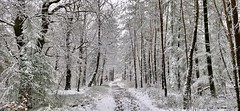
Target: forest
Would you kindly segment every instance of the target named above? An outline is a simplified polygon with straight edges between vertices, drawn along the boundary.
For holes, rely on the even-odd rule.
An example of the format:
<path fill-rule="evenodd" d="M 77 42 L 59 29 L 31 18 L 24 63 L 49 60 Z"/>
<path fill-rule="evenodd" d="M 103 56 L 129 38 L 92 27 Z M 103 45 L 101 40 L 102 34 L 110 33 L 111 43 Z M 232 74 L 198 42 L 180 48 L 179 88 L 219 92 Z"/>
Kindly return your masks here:
<path fill-rule="evenodd" d="M 240 0 L 0 0 L 0 111 L 177 111 L 181 110 L 188 111 L 240 111 L 240 96 L 239 92 L 240 78 L 240 57 L 239 4 Z"/>

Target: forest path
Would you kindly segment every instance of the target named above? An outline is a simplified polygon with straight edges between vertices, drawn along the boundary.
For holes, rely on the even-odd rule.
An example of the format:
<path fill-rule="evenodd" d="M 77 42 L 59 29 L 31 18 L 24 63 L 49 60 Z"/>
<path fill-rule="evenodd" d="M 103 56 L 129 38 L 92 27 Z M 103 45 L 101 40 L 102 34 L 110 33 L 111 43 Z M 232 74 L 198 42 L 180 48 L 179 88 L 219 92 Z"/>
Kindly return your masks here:
<path fill-rule="evenodd" d="M 137 97 L 134 93 L 133 90 L 129 90 L 123 86 L 126 86 L 119 80 L 117 80 L 113 82 L 109 84 L 109 85 L 111 89 L 112 95 L 114 99 L 115 103 L 115 106 L 114 111 L 158 111 L 160 110 L 151 105 L 152 103 L 150 99 L 145 96 L 147 95 L 139 94 L 139 92 Z M 147 99 L 148 101 L 142 101 L 143 99 L 145 100 Z M 138 97 L 145 97 L 143 98 L 138 98 Z"/>
<path fill-rule="evenodd" d="M 149 98 L 148 94 L 144 93 L 144 89 L 140 89 L 130 88 L 124 82 L 119 79 L 116 80 L 112 82 L 108 83 L 107 83 L 101 86 L 88 87 L 82 88 L 80 92 L 78 92 L 75 90 L 61 90 L 59 91 L 59 95 L 61 95 L 63 100 L 63 106 L 58 108 L 51 109 L 51 111 L 162 111 L 164 110 L 158 108 L 154 105 L 153 104 L 153 100 Z M 48 111 L 43 108 L 39 110 L 37 111 Z"/>

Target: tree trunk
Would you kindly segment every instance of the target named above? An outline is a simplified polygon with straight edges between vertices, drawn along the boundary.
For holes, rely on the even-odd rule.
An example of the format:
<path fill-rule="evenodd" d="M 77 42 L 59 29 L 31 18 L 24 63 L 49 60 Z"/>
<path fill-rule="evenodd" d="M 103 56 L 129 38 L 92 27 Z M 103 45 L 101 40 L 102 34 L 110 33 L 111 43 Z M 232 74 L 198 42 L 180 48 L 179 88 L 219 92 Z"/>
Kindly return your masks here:
<path fill-rule="evenodd" d="M 189 61 L 189 65 L 187 74 L 186 79 L 184 86 L 183 93 L 183 109 L 190 109 L 191 105 L 191 85 L 192 75 L 193 59 L 193 55 L 195 46 L 197 39 L 197 33 L 198 23 L 199 13 L 199 9 L 198 0 L 195 0 L 195 22 L 194 31 L 194 35 L 191 48 L 190 50 Z"/>
<path fill-rule="evenodd" d="M 86 47 L 84 53 L 85 51 L 85 56 L 84 60 L 85 58 L 84 63 L 84 67 L 82 81 L 82 85 L 85 86 L 86 84 L 86 78 L 87 64 L 87 58 L 88 56 L 87 49 Z"/>
<path fill-rule="evenodd" d="M 195 58 L 196 70 L 196 77 L 197 79 L 201 76 L 200 75 L 198 67 L 199 61 L 197 57 Z M 195 50 L 195 52 L 196 54 L 198 50 L 197 45 L 196 43 Z"/>
<path fill-rule="evenodd" d="M 97 57 L 97 61 L 95 70 L 91 79 L 88 85 L 88 87 L 91 87 L 94 81 L 96 81 L 96 76 L 98 72 L 100 59 L 100 52 L 98 52 Z"/>
<path fill-rule="evenodd" d="M 149 84 L 152 84 L 152 72 L 151 68 L 152 70 L 151 61 L 151 50 L 149 50 L 149 52 L 148 57 L 149 55 L 148 60 L 148 67 L 149 65 L 148 74 L 149 72 L 148 78 Z M 150 49 L 151 49 L 151 48 L 150 47 Z"/>
<path fill-rule="evenodd" d="M 154 34 L 154 44 L 153 42 L 154 47 L 152 48 L 154 48 L 153 53 L 153 64 L 154 62 L 153 67 L 153 76 L 152 74 L 153 78 L 153 84 L 155 84 L 156 83 L 158 79 L 157 74 L 157 32 L 158 30 L 156 26 L 155 25 Z M 154 20 L 154 23 L 157 24 L 156 20 Z"/>
<path fill-rule="evenodd" d="M 71 29 L 70 31 L 71 27 L 73 18 L 71 17 L 70 17 L 66 20 L 68 20 L 67 23 L 68 21 L 67 26 L 68 26 L 67 28 L 66 43 L 67 52 L 66 59 L 66 81 L 65 90 L 70 90 L 71 88 L 71 68 L 70 70 L 71 66 L 71 62 L 70 53 L 71 55 L 70 47 L 71 49 L 70 44 L 70 39 Z"/>
<path fill-rule="evenodd" d="M 143 64 L 145 65 L 143 66 L 144 67 L 143 70 L 144 70 L 144 80 L 146 85 L 148 80 L 147 78 L 147 60 L 146 60 L 146 53 L 147 53 L 144 47 L 144 53 L 143 53 Z M 144 46 L 145 47 L 145 46 Z"/>
<path fill-rule="evenodd" d="M 99 65 L 100 59 L 100 57 L 101 53 L 100 55 L 101 48 L 100 50 L 101 42 L 101 24 L 100 13 L 101 3 L 100 5 L 100 0 L 98 0 L 98 12 L 97 16 L 98 22 L 98 48 L 97 59 L 96 68 L 93 75 L 91 80 L 90 81 L 88 85 L 88 87 L 91 87 L 93 83 L 96 79 L 96 76 L 98 72 Z"/>
<path fill-rule="evenodd" d="M 235 88 L 236 92 L 237 102 L 238 111 L 240 111 L 240 105 L 239 90 L 238 86 L 240 79 L 239 81 L 240 73 L 240 35 L 239 30 L 238 15 L 238 9 L 236 3 L 237 5 L 237 1 L 235 0 L 231 0 L 232 15 L 233 21 L 233 26 L 232 30 L 234 31 L 235 42 L 236 44 L 235 48 L 236 52 L 236 62 L 237 66 L 238 76 L 236 74 L 234 78 L 235 78 Z"/>
<path fill-rule="evenodd" d="M 163 11 L 161 6 L 162 4 L 162 0 L 159 0 L 159 4 L 160 18 L 160 28 L 161 32 L 160 30 L 161 34 L 161 42 L 162 56 L 162 88 L 164 89 L 165 95 L 166 97 L 167 95 L 167 85 L 166 78 L 165 63 L 165 50 L 164 43 L 164 39 L 163 35 L 164 37 L 163 30 Z"/>
<path fill-rule="evenodd" d="M 87 47 L 85 47 L 83 53 L 81 54 L 85 55 L 84 58 L 84 62 L 82 68 L 83 66 L 83 70 L 82 85 L 85 86 L 86 84 L 86 78 L 87 64 L 87 59 L 88 55 L 87 51 Z M 87 20 L 86 22 L 87 18 L 87 14 L 85 13 L 84 12 L 83 19 L 84 19 L 83 22 L 83 29 L 84 27 L 83 31 L 83 35 L 82 39 L 83 37 L 85 42 L 87 40 L 85 40 L 87 35 L 86 31 L 87 30 L 86 27 Z"/>
<path fill-rule="evenodd" d="M 124 67 L 124 72 L 122 76 L 122 79 L 124 80 L 128 79 L 126 78 L 127 72 L 127 66 L 125 62 Z"/>
<path fill-rule="evenodd" d="M 93 75 L 91 80 L 90 81 L 88 85 L 88 87 L 91 87 L 93 82 L 96 80 L 96 76 L 98 72 L 99 65 L 100 63 L 99 64 L 100 60 L 100 58 L 101 52 L 100 54 L 101 48 L 101 15 L 100 17 L 101 5 L 100 0 L 96 1 L 98 2 L 98 11 L 97 15 L 98 27 L 98 46 L 97 61 L 96 68 Z"/>
<path fill-rule="evenodd" d="M 110 81 L 114 81 L 114 74 L 115 76 L 114 71 L 114 67 L 111 71 L 110 69 L 109 75 L 109 79 Z"/>
<path fill-rule="evenodd" d="M 42 38 L 39 38 L 38 41 L 38 45 L 42 50 L 44 43 L 45 45 L 45 38 L 47 31 L 48 33 L 49 23 L 50 25 L 49 16 L 49 7 L 54 3 L 56 3 L 60 1 L 61 0 L 56 0 L 55 2 L 51 2 L 48 0 L 44 2 L 41 9 L 42 16 L 41 17 L 42 21 L 41 26 L 42 30 L 41 28 L 42 37 L 41 35 Z"/>
<path fill-rule="evenodd" d="M 209 34 L 208 25 L 208 11 L 207 4 L 207 0 L 203 0 L 203 4 L 204 18 L 204 22 L 205 38 L 205 42 L 206 52 L 208 53 L 207 56 L 207 66 L 209 79 L 210 89 L 212 97 L 216 97 L 216 91 L 213 79 L 213 75 L 212 62 L 211 57 L 210 42 Z"/>
<path fill-rule="evenodd" d="M 101 74 L 100 83 L 101 86 L 103 84 L 103 80 L 105 69 L 105 64 L 106 58 L 104 56 L 103 61 L 102 70 Z M 106 56 L 106 51 L 105 54 Z"/>
<path fill-rule="evenodd" d="M 130 70 L 130 74 L 129 77 L 130 75 L 129 80 L 132 81 L 132 66 Z"/>
<path fill-rule="evenodd" d="M 144 59 L 143 54 L 144 52 L 145 54 L 144 49 L 144 39 L 143 34 L 141 29 L 141 52 L 140 65 L 140 77 L 141 75 L 140 80 L 140 86 L 142 89 L 143 85 L 143 65 L 144 63 L 143 64 L 144 60 L 143 57 Z M 142 15 L 141 18 L 141 27 L 143 25 L 142 20 Z"/>
<path fill-rule="evenodd" d="M 177 65 L 177 84 L 178 90 L 181 90 L 181 81 L 180 68 L 179 60 L 180 58 L 178 54 L 177 60 L 178 64 Z M 178 35 L 178 39 L 177 44 L 178 50 L 180 47 L 180 34 L 179 32 Z M 181 28 L 179 26 L 178 31 L 180 32 Z M 180 19 L 179 20 L 180 22 Z"/>
<path fill-rule="evenodd" d="M 196 71 L 195 69 L 196 73 L 196 78 L 198 79 L 200 76 L 198 67 L 199 61 L 197 57 L 196 56 L 195 61 L 196 67 L 195 65 L 196 69 L 195 67 Z M 199 7 L 198 0 L 194 1 L 198 3 L 194 3 L 196 4 L 195 9 L 197 16 L 196 20 L 197 18 L 198 19 L 199 16 Z M 202 95 L 202 90 L 201 92 L 202 88 L 201 87 L 197 87 L 198 94 L 201 95 Z M 194 36 L 196 36 L 196 39 L 197 37 L 198 27 L 197 29 L 196 25 L 194 31 Z M 195 53 L 197 53 L 198 49 L 197 44 L 195 46 Z M 197 19 L 197 22 L 199 21 Z M 196 40 L 197 43 L 197 39 Z"/>
<path fill-rule="evenodd" d="M 235 48 L 232 38 L 232 30 L 231 32 L 232 21 L 229 20 L 229 17 L 226 4 L 225 0 L 222 0 L 224 11 L 227 31 L 225 32 L 226 34 L 229 45 L 231 57 L 232 66 L 233 68 L 234 84 L 234 88 L 236 93 L 237 103 L 238 104 L 240 104 L 239 95 L 239 91 L 238 78 L 237 71 L 236 67 L 237 67 L 235 56 L 234 46 Z M 224 26 L 223 23 L 222 21 L 222 26 Z M 238 110 L 240 109 L 239 107 Z M 215 1 L 214 2 L 215 4 Z"/>
<path fill-rule="evenodd" d="M 144 87 L 143 86 L 143 73 L 142 64 L 142 60 L 138 55 L 137 57 L 138 61 L 140 70 L 140 88 Z M 140 54 L 141 56 L 141 51 Z"/>
<path fill-rule="evenodd" d="M 152 80 L 153 76 L 152 78 L 153 72 L 152 67 L 153 69 L 152 61 L 153 57 L 152 59 L 152 51 L 153 53 L 152 48 L 153 42 L 154 28 L 152 25 L 152 19 L 150 22 L 150 35 L 151 33 L 150 37 L 151 37 L 149 41 L 150 41 L 149 46 L 149 47 L 148 51 L 149 49 L 148 54 L 148 83 L 150 84 L 154 83 L 152 82 L 153 78 Z"/>
<path fill-rule="evenodd" d="M 134 72 L 135 86 L 136 89 L 138 86 L 137 81 L 138 83 L 137 78 L 137 68 L 136 64 L 137 60 L 136 59 L 136 52 L 137 48 L 136 44 L 137 40 L 136 30 L 134 29 L 133 43 L 133 49 L 132 47 L 133 53 L 133 58 Z"/>
<path fill-rule="evenodd" d="M 83 62 L 82 64 L 83 58 L 83 47 L 79 47 L 79 62 L 78 60 L 79 68 L 79 72 L 77 73 L 79 73 L 78 77 L 77 90 L 78 92 L 80 87 L 81 82 L 81 78 L 83 70 L 82 66 Z M 82 34 L 82 38 L 80 38 L 80 44 L 83 44 L 83 35 L 85 34 Z"/>
<path fill-rule="evenodd" d="M 200 76 L 198 67 L 199 61 L 197 57 L 195 59 L 195 65 L 196 63 L 195 67 L 196 77 L 198 79 Z M 202 96 L 202 87 L 199 87 L 198 85 L 197 90 L 199 95 Z M 198 49 L 197 50 L 197 45 L 196 43 L 195 49 L 195 53 L 197 53 Z M 195 31 L 194 32 L 195 34 Z M 197 32 L 197 31 L 196 30 L 196 32 Z M 197 35 L 196 34 L 196 36 L 197 36 Z M 197 43 L 197 40 L 196 41 Z"/>
<path fill-rule="evenodd" d="M 78 60 L 79 64 L 79 71 L 78 80 L 77 87 L 77 91 L 79 91 L 80 86 L 82 77 L 83 69 L 83 57 L 84 51 L 82 46 L 84 43 L 83 44 L 84 40 L 85 33 L 86 27 L 86 14 L 84 14 L 83 17 L 83 25 L 82 23 L 83 30 L 82 30 L 79 44 L 81 45 L 79 48 L 79 62 Z"/>
<path fill-rule="evenodd" d="M 181 14 L 181 18 L 183 26 L 184 34 L 184 38 L 185 42 L 184 40 L 185 46 L 185 53 L 187 64 L 187 68 L 188 66 L 188 51 L 187 38 L 186 26 L 185 21 L 184 13 L 183 4 L 183 0 L 180 0 L 180 6 Z"/>
<path fill-rule="evenodd" d="M 55 63 L 55 65 L 54 68 L 56 72 L 58 70 L 59 60 L 59 53 L 57 49 L 55 53 L 56 53 L 55 59 L 56 57 Z"/>

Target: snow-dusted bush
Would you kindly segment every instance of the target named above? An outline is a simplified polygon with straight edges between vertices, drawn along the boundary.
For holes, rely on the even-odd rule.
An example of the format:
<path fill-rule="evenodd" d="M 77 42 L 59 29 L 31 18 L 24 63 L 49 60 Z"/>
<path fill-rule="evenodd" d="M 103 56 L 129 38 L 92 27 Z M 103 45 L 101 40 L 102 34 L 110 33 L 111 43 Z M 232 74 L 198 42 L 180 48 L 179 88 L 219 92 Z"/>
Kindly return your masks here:
<path fill-rule="evenodd" d="M 157 88 L 148 88 L 147 91 L 147 95 L 148 93 L 149 97 L 155 100 L 156 100 L 155 103 L 158 107 L 159 108 L 181 108 L 182 106 L 182 99 L 183 101 L 181 93 L 180 94 L 176 92 L 173 92 L 173 90 L 170 94 L 169 92 L 167 97 L 164 96 L 164 92 L 160 90 Z"/>

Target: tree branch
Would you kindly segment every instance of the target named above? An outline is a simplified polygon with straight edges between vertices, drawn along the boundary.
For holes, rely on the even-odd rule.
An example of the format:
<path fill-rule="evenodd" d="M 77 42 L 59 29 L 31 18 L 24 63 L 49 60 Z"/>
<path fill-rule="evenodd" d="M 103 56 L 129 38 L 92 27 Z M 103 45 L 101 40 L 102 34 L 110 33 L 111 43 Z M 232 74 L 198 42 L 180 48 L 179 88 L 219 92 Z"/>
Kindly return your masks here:
<path fill-rule="evenodd" d="M 67 11 L 66 7 L 67 7 L 77 2 L 76 0 L 75 2 L 63 4 L 64 5 L 59 5 L 53 9 L 53 10 L 49 12 L 49 15 L 51 15 L 55 13 L 57 11 L 63 8 Z"/>
<path fill-rule="evenodd" d="M 49 6 L 54 3 L 57 3 L 61 1 L 59 0 L 55 0 L 50 2 L 49 1 Z"/>
<path fill-rule="evenodd" d="M 89 10 L 83 10 L 79 11 L 71 11 L 72 13 L 77 13 L 86 12 L 97 13 L 97 12 Z M 69 11 L 69 12 L 70 12 L 70 11 Z"/>
<path fill-rule="evenodd" d="M 57 11 L 63 8 L 66 10 L 67 10 L 65 5 L 60 5 L 56 7 L 51 11 L 50 10 L 49 15 L 52 15 Z"/>
<path fill-rule="evenodd" d="M 45 50 L 45 55 L 48 55 L 48 51 L 53 47 L 48 47 L 46 51 Z"/>
<path fill-rule="evenodd" d="M 4 23 L 12 27 L 14 26 L 14 25 L 5 21 L 0 19 L 0 22 Z"/>
<path fill-rule="evenodd" d="M 13 52 L 9 46 L 9 45 L 5 38 L 3 38 L 4 41 L 7 49 L 10 55 L 16 59 L 17 61 L 18 57 L 14 54 L 13 53 Z M 1 110 L 0 109 L 0 111 L 1 111 Z"/>
<path fill-rule="evenodd" d="M 86 42 L 83 42 L 80 46 L 76 47 L 73 48 L 72 53 L 74 53 L 76 49 L 82 48 L 82 46 L 86 43 L 88 43 L 88 41 L 84 41 Z"/>

